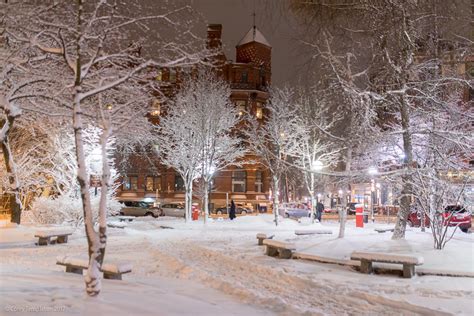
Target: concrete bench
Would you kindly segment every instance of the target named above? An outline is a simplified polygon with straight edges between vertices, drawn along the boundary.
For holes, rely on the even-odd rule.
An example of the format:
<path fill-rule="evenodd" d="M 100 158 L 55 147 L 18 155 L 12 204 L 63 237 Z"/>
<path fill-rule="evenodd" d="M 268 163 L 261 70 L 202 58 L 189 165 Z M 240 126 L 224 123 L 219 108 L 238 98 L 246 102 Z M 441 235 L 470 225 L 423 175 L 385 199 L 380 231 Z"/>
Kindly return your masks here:
<path fill-rule="evenodd" d="M 295 230 L 295 234 L 298 235 L 304 235 L 321 234 L 331 234 L 333 233 L 332 230 L 328 229 L 310 229 L 312 230 L 306 229 L 308 230 Z"/>
<path fill-rule="evenodd" d="M 68 256 L 58 256 L 56 264 L 58 265 L 62 265 L 66 267 L 66 272 L 70 273 L 83 274 L 83 270 L 88 270 L 89 260 L 82 258 L 76 258 Z M 122 274 L 128 273 L 132 271 L 132 265 L 124 263 L 118 264 L 104 263 L 100 269 L 103 273 L 104 279 L 109 279 L 122 280 Z"/>
<path fill-rule="evenodd" d="M 393 226 L 392 228 L 375 228 L 374 230 L 379 233 L 391 232 L 395 231 L 394 230 Z"/>
<path fill-rule="evenodd" d="M 265 254 L 269 256 L 277 256 L 282 259 L 290 259 L 292 256 L 293 251 L 297 250 L 296 249 L 295 245 L 293 244 L 283 242 L 269 239 L 264 239 L 262 244 L 266 246 L 266 250 Z"/>
<path fill-rule="evenodd" d="M 256 237 L 258 240 L 258 245 L 263 245 L 263 240 L 268 239 L 273 239 L 274 235 L 268 235 L 264 233 L 257 233 Z"/>
<path fill-rule="evenodd" d="M 117 216 L 117 218 L 120 222 L 124 222 L 126 221 L 131 222 L 136 218 L 132 216 Z"/>
<path fill-rule="evenodd" d="M 38 241 L 38 245 L 46 245 L 50 244 L 52 240 L 51 239 L 55 237 L 56 238 L 55 242 L 59 244 L 62 243 L 67 243 L 69 234 L 70 235 L 72 235 L 73 231 L 37 231 L 34 236 L 39 238 Z"/>
<path fill-rule="evenodd" d="M 351 260 L 361 260 L 360 272 L 369 274 L 373 272 L 372 263 L 374 262 L 378 262 L 394 264 L 403 264 L 403 278 L 411 278 L 415 273 L 415 266 L 424 264 L 424 257 L 405 255 L 399 255 L 382 253 L 370 252 L 353 252 L 351 255 Z"/>

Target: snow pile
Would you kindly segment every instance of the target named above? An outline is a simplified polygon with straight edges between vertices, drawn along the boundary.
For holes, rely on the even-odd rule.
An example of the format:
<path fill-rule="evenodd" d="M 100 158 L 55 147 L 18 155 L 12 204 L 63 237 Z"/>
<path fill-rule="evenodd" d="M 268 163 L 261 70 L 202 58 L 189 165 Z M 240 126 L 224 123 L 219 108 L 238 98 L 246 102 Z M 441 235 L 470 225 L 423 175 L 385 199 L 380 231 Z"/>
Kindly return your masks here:
<path fill-rule="evenodd" d="M 77 226 L 83 223 L 83 211 L 81 197 L 73 198 L 67 195 L 61 195 L 57 197 L 38 197 L 32 204 L 29 218 L 33 223 L 40 224 L 70 224 Z M 108 207 L 107 210 L 109 215 L 114 215 L 118 213 L 122 206 L 120 203 L 113 198 L 109 198 L 107 203 Z M 92 196 L 92 205 L 94 217 L 94 221 L 98 221 L 98 212 L 100 197 L 98 196 Z"/>

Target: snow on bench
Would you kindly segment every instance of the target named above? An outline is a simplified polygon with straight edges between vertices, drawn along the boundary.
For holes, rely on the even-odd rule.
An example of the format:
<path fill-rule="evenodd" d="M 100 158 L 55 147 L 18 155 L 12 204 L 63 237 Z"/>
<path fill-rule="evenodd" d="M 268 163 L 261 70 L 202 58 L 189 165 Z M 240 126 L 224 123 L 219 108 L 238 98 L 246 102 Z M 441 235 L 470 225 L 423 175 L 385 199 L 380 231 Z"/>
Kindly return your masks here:
<path fill-rule="evenodd" d="M 69 234 L 70 235 L 72 235 L 73 231 L 57 231 L 51 230 L 53 231 L 37 231 L 34 236 L 34 237 L 38 237 L 38 245 L 47 245 L 51 243 L 51 238 L 56 237 L 56 243 L 67 243 Z"/>
<path fill-rule="evenodd" d="M 292 257 L 292 253 L 295 249 L 296 251 L 296 246 L 294 244 L 286 243 L 285 242 L 268 239 L 264 239 L 262 244 L 266 246 L 266 250 L 265 254 L 269 256 L 277 256 L 282 259 L 289 259 Z"/>
<path fill-rule="evenodd" d="M 130 222 L 134 220 L 136 218 L 133 216 L 117 216 L 116 218 L 121 222 L 128 221 Z"/>
<path fill-rule="evenodd" d="M 298 235 L 304 235 L 321 234 L 331 234 L 333 233 L 332 230 L 328 229 L 320 228 L 322 229 L 311 229 L 299 230 L 295 230 L 295 234 Z"/>
<path fill-rule="evenodd" d="M 272 238 L 276 235 L 271 234 L 273 235 L 268 235 L 264 233 L 257 233 L 256 237 L 258 240 L 258 245 L 263 245 L 263 240 L 268 239 L 274 239 Z"/>
<path fill-rule="evenodd" d="M 122 228 L 122 229 L 128 226 L 127 225 L 125 222 L 108 222 L 107 225 L 108 227 L 115 228 Z"/>
<path fill-rule="evenodd" d="M 66 272 L 70 273 L 83 274 L 83 270 L 88 270 L 89 261 L 87 259 L 68 256 L 65 256 L 58 256 L 56 262 L 57 265 L 62 265 L 66 267 Z M 104 263 L 100 269 L 103 273 L 105 279 L 109 279 L 122 280 L 122 274 L 128 273 L 132 271 L 132 265 L 127 263 L 115 264 L 108 263 Z"/>
<path fill-rule="evenodd" d="M 418 256 L 402 255 L 397 255 L 384 253 L 368 252 L 353 252 L 351 255 L 351 260 L 361 260 L 361 265 L 360 272 L 370 274 L 372 271 L 372 262 L 379 262 L 395 264 L 403 264 L 403 277 L 407 278 L 411 278 L 415 273 L 415 265 L 422 265 L 424 261 L 423 257 Z"/>
<path fill-rule="evenodd" d="M 379 233 L 392 232 L 394 231 L 394 227 L 386 227 L 384 228 L 375 228 L 374 230 Z"/>

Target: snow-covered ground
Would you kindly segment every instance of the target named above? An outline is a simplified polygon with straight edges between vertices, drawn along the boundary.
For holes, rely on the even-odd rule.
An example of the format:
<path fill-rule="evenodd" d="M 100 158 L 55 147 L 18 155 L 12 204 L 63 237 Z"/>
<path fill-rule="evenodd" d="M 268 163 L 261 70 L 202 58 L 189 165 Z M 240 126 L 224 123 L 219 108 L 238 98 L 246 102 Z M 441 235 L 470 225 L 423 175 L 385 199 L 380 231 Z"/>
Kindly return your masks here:
<path fill-rule="evenodd" d="M 376 233 L 374 227 L 387 226 L 383 224 L 369 224 L 363 229 L 356 229 L 353 222 L 348 221 L 345 239 L 337 239 L 338 222 L 324 222 L 320 224 L 299 223 L 286 218 L 277 229 L 273 224 L 271 215 L 237 217 L 236 221 L 214 220 L 205 225 L 200 221 L 186 224 L 181 220 L 173 218 L 137 218 L 124 229 L 110 227 L 106 261 L 132 262 L 133 272 L 123 276 L 123 281 L 105 280 L 101 294 L 96 298 L 90 298 L 85 294 L 84 283 L 80 276 L 64 272 L 64 267 L 55 264 L 56 255 L 85 255 L 87 243 L 81 228 L 72 235 L 68 243 L 39 247 L 34 245 L 34 231 L 45 228 L 28 226 L 0 229 L 0 315 L 16 309 L 16 315 L 28 314 L 27 309 L 46 315 L 76 314 L 93 315 L 343 315 L 434 315 L 439 314 L 474 315 L 474 277 L 417 276 L 412 279 L 404 279 L 394 274 L 363 275 L 350 266 L 321 263 L 305 260 L 285 260 L 264 256 L 264 247 L 257 246 L 256 233 L 263 232 L 275 234 L 275 239 L 296 243 L 298 253 L 347 261 L 352 251 L 363 250 L 422 255 L 425 262 L 418 270 L 454 271 L 467 274 L 474 274 L 474 235 L 457 232 L 443 251 L 433 249 L 430 232 L 421 232 L 417 229 L 409 229 L 406 240 L 390 241 L 391 233 Z M 313 229 L 320 227 L 332 229 L 333 235 L 317 235 L 295 236 L 295 229 Z"/>

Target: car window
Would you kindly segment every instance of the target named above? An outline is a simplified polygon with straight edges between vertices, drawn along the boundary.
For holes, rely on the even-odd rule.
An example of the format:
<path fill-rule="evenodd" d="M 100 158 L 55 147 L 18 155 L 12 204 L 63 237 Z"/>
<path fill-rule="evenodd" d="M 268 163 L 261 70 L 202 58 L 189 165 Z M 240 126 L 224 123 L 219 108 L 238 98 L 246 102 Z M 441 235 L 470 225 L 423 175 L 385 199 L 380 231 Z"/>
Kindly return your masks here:
<path fill-rule="evenodd" d="M 448 212 L 458 213 L 461 212 L 466 212 L 466 210 L 465 208 L 458 205 L 450 205 L 445 208 L 445 210 Z"/>

